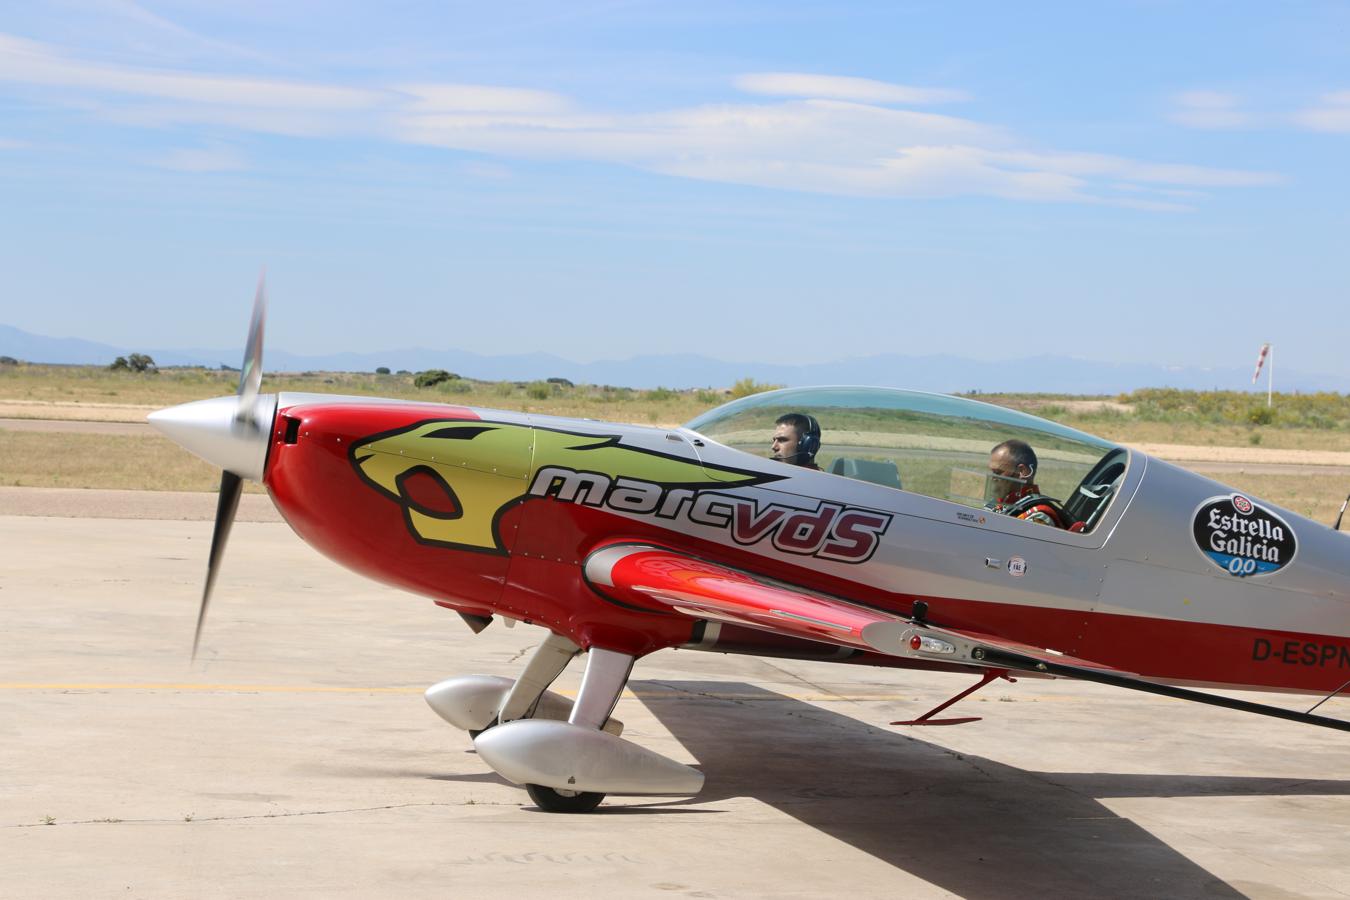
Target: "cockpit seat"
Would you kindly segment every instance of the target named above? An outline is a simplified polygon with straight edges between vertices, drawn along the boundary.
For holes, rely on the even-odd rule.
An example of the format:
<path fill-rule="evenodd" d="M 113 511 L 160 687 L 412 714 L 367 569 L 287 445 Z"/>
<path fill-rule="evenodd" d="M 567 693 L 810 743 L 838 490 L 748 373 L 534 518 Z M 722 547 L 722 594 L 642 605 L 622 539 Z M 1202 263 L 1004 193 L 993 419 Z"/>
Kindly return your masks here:
<path fill-rule="evenodd" d="M 868 482 L 891 488 L 901 489 L 902 485 L 898 468 L 893 461 L 879 461 L 837 456 L 830 465 L 829 473 Z"/>
<path fill-rule="evenodd" d="M 1068 530 L 1081 533 L 1089 532 L 1096 526 L 1109 504 L 1111 498 L 1119 486 L 1125 473 L 1128 457 L 1124 448 L 1117 448 L 1101 459 L 1085 477 L 1064 505 L 1067 520 L 1073 523 Z"/>

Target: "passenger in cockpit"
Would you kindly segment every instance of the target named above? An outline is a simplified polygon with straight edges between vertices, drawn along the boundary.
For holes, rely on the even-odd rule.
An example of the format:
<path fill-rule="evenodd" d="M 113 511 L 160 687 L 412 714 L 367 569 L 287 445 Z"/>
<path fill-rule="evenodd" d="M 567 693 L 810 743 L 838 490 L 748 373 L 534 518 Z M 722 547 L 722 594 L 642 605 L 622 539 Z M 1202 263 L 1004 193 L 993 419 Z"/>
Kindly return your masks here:
<path fill-rule="evenodd" d="M 989 462 L 989 486 L 987 508 L 996 513 L 1061 528 L 1065 527 L 1062 510 L 1057 502 L 1042 493 L 1034 481 L 1038 460 L 1032 447 L 1024 441 L 1011 439 L 999 444 L 992 449 Z"/>
<path fill-rule="evenodd" d="M 820 448 L 821 434 L 819 423 L 811 415 L 793 412 L 782 415 L 776 420 L 771 445 L 771 459 L 819 471 L 820 467 L 815 462 L 815 457 Z"/>

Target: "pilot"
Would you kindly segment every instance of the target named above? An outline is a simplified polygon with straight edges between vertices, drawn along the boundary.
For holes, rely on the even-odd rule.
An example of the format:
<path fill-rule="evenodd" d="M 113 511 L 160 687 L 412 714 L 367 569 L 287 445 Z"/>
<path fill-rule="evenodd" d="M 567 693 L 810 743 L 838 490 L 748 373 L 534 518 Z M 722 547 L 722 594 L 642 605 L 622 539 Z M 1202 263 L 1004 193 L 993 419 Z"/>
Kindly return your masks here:
<path fill-rule="evenodd" d="M 782 415 L 776 421 L 771 446 L 771 459 L 819 471 L 820 467 L 815 462 L 815 457 L 820 448 L 821 434 L 819 423 L 810 415 L 795 412 Z"/>
<path fill-rule="evenodd" d="M 1062 510 L 1054 500 L 1042 494 L 1034 481 L 1038 460 L 1032 447 L 1024 441 L 1011 439 L 999 444 L 992 449 L 989 462 L 989 502 L 985 505 L 993 512 L 1059 528 L 1065 528 Z"/>

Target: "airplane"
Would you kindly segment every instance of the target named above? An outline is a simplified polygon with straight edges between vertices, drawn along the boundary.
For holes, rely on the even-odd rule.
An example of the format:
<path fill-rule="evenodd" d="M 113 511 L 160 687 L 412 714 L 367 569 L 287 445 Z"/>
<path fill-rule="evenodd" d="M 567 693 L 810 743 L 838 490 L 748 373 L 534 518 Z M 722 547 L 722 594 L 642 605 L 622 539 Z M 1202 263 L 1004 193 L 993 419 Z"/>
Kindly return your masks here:
<path fill-rule="evenodd" d="M 443 681 L 425 692 L 433 711 L 470 735 L 482 761 L 549 812 L 589 813 L 608 795 L 695 795 L 704 773 L 624 739 L 613 712 L 636 662 L 670 648 L 962 673 L 978 680 L 933 710 L 895 725 L 955 725 L 977 717 L 939 718 L 945 708 L 994 680 L 1026 677 L 1078 679 L 1348 731 L 1348 722 L 1305 712 L 1225 696 L 1205 689 L 1264 690 L 1334 696 L 1350 685 L 1350 545 L 1338 531 L 1141 452 L 1027 414 L 965 398 L 876 387 L 787 388 L 733 400 L 680 427 L 651 427 L 405 400 L 261 391 L 265 293 L 259 280 L 237 394 L 183 404 L 150 414 L 153 427 L 224 471 L 192 651 L 195 655 L 245 478 L 262 484 L 291 529 L 320 552 L 371 579 L 429 597 L 479 632 L 498 618 L 548 629 L 518 679 L 470 674 Z M 998 513 L 991 505 L 990 450 L 1011 438 L 1034 448 L 1036 481 L 1064 528 Z M 799 414 L 797 460 L 765 458 L 778 419 Z M 586 665 L 575 702 L 548 689 L 579 655 Z"/>

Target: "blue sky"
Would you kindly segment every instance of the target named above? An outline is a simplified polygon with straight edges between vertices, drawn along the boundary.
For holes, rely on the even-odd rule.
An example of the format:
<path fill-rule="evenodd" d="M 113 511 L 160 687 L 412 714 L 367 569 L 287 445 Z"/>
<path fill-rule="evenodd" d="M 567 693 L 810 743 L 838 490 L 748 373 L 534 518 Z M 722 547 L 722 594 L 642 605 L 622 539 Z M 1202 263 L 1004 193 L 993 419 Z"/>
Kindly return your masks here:
<path fill-rule="evenodd" d="M 38 333 L 144 346 L 241 346 L 256 272 L 266 264 L 272 304 L 268 342 L 301 354 L 420 345 L 494 353 L 546 351 L 580 361 L 686 350 L 734 360 L 818 361 L 892 351 L 1003 358 L 1049 353 L 1173 365 L 1230 365 L 1253 359 L 1261 341 L 1274 341 L 1284 366 L 1348 377 L 1345 240 L 1350 228 L 1350 4 L 1174 2 L 1032 3 L 401 3 L 59 1 L 11 5 L 0 20 L 0 322 Z"/>

